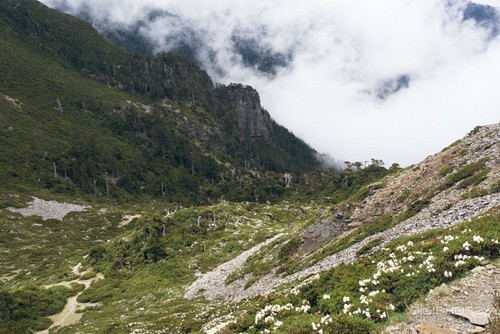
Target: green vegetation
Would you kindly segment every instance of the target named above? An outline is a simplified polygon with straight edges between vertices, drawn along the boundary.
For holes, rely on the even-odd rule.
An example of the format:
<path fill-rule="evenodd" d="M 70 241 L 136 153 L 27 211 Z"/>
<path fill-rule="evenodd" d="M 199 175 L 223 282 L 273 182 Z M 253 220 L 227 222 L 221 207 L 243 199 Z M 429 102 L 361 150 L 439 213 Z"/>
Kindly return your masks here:
<path fill-rule="evenodd" d="M 362 256 L 366 254 L 373 248 L 380 245 L 383 241 L 383 239 L 379 238 L 375 238 L 367 243 L 356 252 L 356 256 Z"/>
<path fill-rule="evenodd" d="M 458 186 L 460 188 L 465 188 L 473 184 L 477 184 L 482 181 L 489 171 L 486 167 L 484 159 L 479 161 L 473 162 L 466 165 L 457 170 L 455 173 L 450 174 L 445 178 L 444 182 L 441 187 L 442 190 L 447 189 L 460 182 Z"/>
<path fill-rule="evenodd" d="M 250 128 L 239 125 L 231 107 L 235 108 L 234 94 L 247 94 L 248 88 L 238 85 L 215 87 L 206 73 L 196 63 L 173 54 L 161 54 L 155 57 L 128 53 L 110 44 L 89 25 L 75 18 L 53 11 L 33 0 L 20 2 L 9 0 L 0 3 L 0 111 L 0 138 L 3 144 L 0 151 L 1 180 L 5 189 L 20 191 L 27 189 L 48 190 L 52 193 L 83 196 L 100 196 L 126 201 L 139 197 L 154 197 L 185 204 L 211 203 L 223 198 L 238 201 L 274 201 L 284 193 L 282 173 L 317 170 L 319 166 L 314 150 L 269 118 L 270 136 L 268 140 L 252 137 Z M 254 100 L 256 111 L 259 107 L 257 95 Z"/>
<path fill-rule="evenodd" d="M 348 226 L 354 208 L 387 184 L 386 176 L 401 170 L 397 164 L 385 169 L 381 160 L 372 159 L 370 165 L 346 162 L 346 170 L 321 170 L 314 150 L 277 123 L 262 109 L 255 89 L 237 84 L 215 86 L 198 64 L 174 54 L 146 55 L 133 54 L 114 47 L 85 22 L 49 9 L 34 0 L 19 1 L 7 0 L 0 2 L 0 256 L 0 333 L 25 333 L 50 327 L 49 316 L 61 311 L 68 297 L 79 294 L 78 302 L 96 304 L 84 312 L 81 322 L 56 330 L 60 333 L 122 333 L 126 332 L 199 333 L 209 321 L 235 315 L 226 332 L 257 333 L 268 328 L 278 333 L 309 333 L 320 328 L 337 333 L 364 333 L 379 329 L 388 317 L 404 311 L 407 305 L 436 285 L 464 275 L 481 258 L 498 259 L 498 211 L 453 229 L 399 239 L 377 252 L 371 250 L 385 242 L 380 238 L 373 239 L 356 253 L 362 260 L 324 272 L 317 280 L 284 287 L 270 295 L 231 305 L 203 299 L 185 300 L 183 294 L 200 273 L 205 273 L 280 232 L 284 235 L 249 258 L 243 266 L 227 278 L 229 282 L 248 276 L 247 288 L 272 270 L 284 277 L 392 227 L 426 208 L 438 191 L 454 187 L 471 190 L 463 196 L 475 197 L 500 191 L 498 182 L 489 189 L 478 188 L 489 172 L 485 161 L 442 168 L 443 185 L 415 199 L 406 188 L 397 201 L 409 206 L 397 216 L 380 215 L 356 228 Z M 10 212 L 9 207 L 24 207 L 32 196 L 90 206 L 86 211 L 69 213 L 62 221 Z M 309 254 L 301 248 L 303 230 L 323 217 L 345 223 L 347 232 Z M 370 296 L 369 316 L 355 310 L 363 306 L 360 287 L 381 290 Z M 266 130 L 252 128 L 239 112 L 242 102 Z M 390 268 L 389 259 L 398 261 L 409 277 L 398 271 L 377 274 L 379 262 Z M 96 272 L 105 276 L 85 290 L 83 285 L 53 286 L 95 277 Z M 459 254 L 466 254 L 468 260 L 453 268 Z M 259 314 L 281 321 L 262 321 Z M 141 215 L 128 223 L 126 215 Z M 446 241 L 449 251 L 444 251 L 441 241 Z M 467 250 L 462 249 L 465 241 L 471 243 Z M 267 305 L 280 305 L 276 312 Z M 362 287 L 358 281 L 370 278 Z M 423 262 L 427 268 L 416 269 Z"/>
<path fill-rule="evenodd" d="M 406 310 L 407 306 L 425 294 L 431 289 L 441 284 L 463 276 L 483 259 L 495 260 L 500 256 L 498 224 L 500 213 L 496 211 L 468 223 L 459 225 L 450 230 L 433 231 L 420 235 L 396 239 L 384 249 L 365 257 L 353 264 L 339 266 L 320 276 L 320 278 L 298 289 L 278 292 L 259 301 L 259 305 L 254 306 L 234 332 L 256 333 L 267 328 L 274 333 L 287 333 L 292 324 L 302 332 L 322 329 L 329 333 L 365 333 L 380 330 L 388 318 L 396 317 Z M 265 317 L 272 317 L 265 321 Z"/>
<path fill-rule="evenodd" d="M 27 333 L 31 331 L 42 330 L 48 328 L 52 322 L 46 316 L 58 313 L 62 311 L 68 297 L 76 294 L 76 291 L 63 287 L 55 287 L 48 289 L 40 289 L 33 286 L 29 286 L 21 289 L 10 292 L 0 289 L 0 333 Z"/>
<path fill-rule="evenodd" d="M 448 165 L 444 167 L 440 170 L 439 174 L 444 177 L 445 176 L 452 172 L 455 168 L 453 165 Z"/>

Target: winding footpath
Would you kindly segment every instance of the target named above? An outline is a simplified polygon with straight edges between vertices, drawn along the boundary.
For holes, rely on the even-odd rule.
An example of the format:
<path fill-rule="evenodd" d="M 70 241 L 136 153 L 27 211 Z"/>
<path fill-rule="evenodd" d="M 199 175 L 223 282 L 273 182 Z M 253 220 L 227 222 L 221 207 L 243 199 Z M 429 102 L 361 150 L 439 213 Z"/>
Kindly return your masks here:
<path fill-rule="evenodd" d="M 64 308 L 60 313 L 47 317 L 52 320 L 53 324 L 46 330 L 36 332 L 33 334 L 48 334 L 51 329 L 65 327 L 73 324 L 77 322 L 82 318 L 83 314 L 81 311 L 89 307 L 97 306 L 97 303 L 81 303 L 76 300 L 84 291 L 90 287 L 90 285 L 104 278 L 103 274 L 97 273 L 95 277 L 89 279 L 83 280 L 81 278 L 66 282 L 62 282 L 45 286 L 45 288 L 50 288 L 56 286 L 60 286 L 71 287 L 72 283 L 82 284 L 86 287 L 76 295 L 68 298 Z M 80 273 L 81 262 L 71 269 L 74 274 L 82 276 L 90 272 L 90 269 Z"/>

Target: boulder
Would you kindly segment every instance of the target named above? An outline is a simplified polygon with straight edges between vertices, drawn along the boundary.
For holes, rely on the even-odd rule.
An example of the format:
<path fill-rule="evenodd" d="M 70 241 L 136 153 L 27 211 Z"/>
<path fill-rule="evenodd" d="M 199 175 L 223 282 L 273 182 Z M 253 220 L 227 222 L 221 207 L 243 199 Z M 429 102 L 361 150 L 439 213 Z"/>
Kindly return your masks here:
<path fill-rule="evenodd" d="M 330 240 L 334 237 L 341 234 L 344 230 L 344 223 L 340 222 L 319 221 L 319 222 L 307 228 L 304 232 L 302 237 L 303 243 L 303 247 L 306 249 L 313 249 L 318 247 Z"/>
<path fill-rule="evenodd" d="M 419 325 L 415 327 L 420 334 L 455 334 L 452 331 L 447 329 L 429 325 Z"/>
<path fill-rule="evenodd" d="M 465 318 L 466 319 L 472 324 L 481 326 L 485 326 L 489 324 L 489 318 L 488 313 L 475 311 L 469 308 L 459 307 L 454 307 L 450 309 L 449 308 L 448 312 L 453 315 L 459 317 Z"/>

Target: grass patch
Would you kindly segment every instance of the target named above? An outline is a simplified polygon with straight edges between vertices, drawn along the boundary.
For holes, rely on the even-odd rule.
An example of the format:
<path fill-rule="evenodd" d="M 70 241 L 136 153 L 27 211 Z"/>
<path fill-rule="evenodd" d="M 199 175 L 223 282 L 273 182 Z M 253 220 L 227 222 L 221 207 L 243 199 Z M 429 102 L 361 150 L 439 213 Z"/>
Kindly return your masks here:
<path fill-rule="evenodd" d="M 465 180 L 472 177 L 478 173 L 480 174 L 484 172 L 485 168 L 485 159 L 481 159 L 481 160 L 468 164 L 462 167 L 454 173 L 450 174 L 445 178 L 444 182 L 441 186 L 441 190 L 445 190 L 453 186 L 459 182 L 464 180 L 464 187 L 469 186 L 469 181 L 471 185 L 472 184 L 481 178 L 475 178 L 470 181 Z"/>
<path fill-rule="evenodd" d="M 453 171 L 455 167 L 452 165 L 448 165 L 444 167 L 439 171 L 439 175 L 443 177 L 447 175 Z"/>
<path fill-rule="evenodd" d="M 383 242 L 383 239 L 381 238 L 376 238 L 372 240 L 371 240 L 365 245 L 359 249 L 356 253 L 357 254 L 355 255 L 359 257 L 366 254 L 373 248 L 379 245 Z"/>

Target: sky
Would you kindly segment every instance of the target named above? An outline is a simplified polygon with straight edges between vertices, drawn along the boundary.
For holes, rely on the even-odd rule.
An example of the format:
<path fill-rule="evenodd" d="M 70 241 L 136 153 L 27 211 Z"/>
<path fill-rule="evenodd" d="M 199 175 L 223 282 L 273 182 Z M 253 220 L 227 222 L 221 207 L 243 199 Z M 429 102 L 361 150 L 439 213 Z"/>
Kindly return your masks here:
<path fill-rule="evenodd" d="M 225 83 L 238 82 L 255 87 L 260 93 L 262 105 L 278 123 L 282 124 L 318 151 L 341 161 L 368 161 L 372 158 L 381 159 L 389 166 L 395 161 L 403 166 L 417 163 L 465 135 L 476 126 L 500 122 L 500 96 L 498 92 L 500 73 L 500 36 L 492 35 L 491 30 L 471 20 L 462 21 L 466 0 L 298 0 L 294 1 L 276 0 L 235 1 L 229 0 L 42 0 L 46 5 L 54 7 L 65 1 L 67 10 L 76 13 L 85 7 L 96 20 L 106 20 L 107 24 L 129 25 L 143 18 L 148 8 L 161 8 L 177 16 L 179 20 L 157 20 L 139 32 L 156 44 L 156 51 L 168 50 L 174 46 L 165 40 L 165 36 L 173 35 L 184 36 L 187 27 L 194 29 L 203 45 L 197 51 L 197 58 L 216 82 Z M 246 65 L 235 51 L 232 39 L 235 34 L 259 41 L 259 45 L 277 54 L 289 55 L 289 63 L 272 77 Z M 476 3 L 500 6 L 500 0 L 480 0 Z M 406 84 L 398 85 L 403 77 Z"/>

